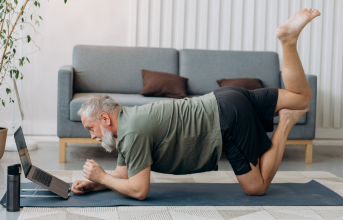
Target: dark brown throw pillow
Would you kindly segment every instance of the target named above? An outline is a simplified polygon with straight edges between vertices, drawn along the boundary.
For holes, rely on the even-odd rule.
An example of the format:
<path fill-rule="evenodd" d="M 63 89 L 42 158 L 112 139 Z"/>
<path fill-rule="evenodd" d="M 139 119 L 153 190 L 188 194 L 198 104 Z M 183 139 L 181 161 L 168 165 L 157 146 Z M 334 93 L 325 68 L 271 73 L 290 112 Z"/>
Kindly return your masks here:
<path fill-rule="evenodd" d="M 183 98 L 187 97 L 186 91 L 186 87 L 188 78 L 183 77 L 176 75 L 168 73 L 160 72 L 146 70 L 142 69 L 143 84 L 143 88 L 140 93 L 141 95 L 148 96 L 166 97 L 177 98 Z"/>
<path fill-rule="evenodd" d="M 234 86 L 241 87 L 246 89 L 251 90 L 262 88 L 262 83 L 260 79 L 254 78 L 236 78 L 232 79 L 223 79 L 217 80 L 217 82 L 220 87 L 227 86 Z"/>

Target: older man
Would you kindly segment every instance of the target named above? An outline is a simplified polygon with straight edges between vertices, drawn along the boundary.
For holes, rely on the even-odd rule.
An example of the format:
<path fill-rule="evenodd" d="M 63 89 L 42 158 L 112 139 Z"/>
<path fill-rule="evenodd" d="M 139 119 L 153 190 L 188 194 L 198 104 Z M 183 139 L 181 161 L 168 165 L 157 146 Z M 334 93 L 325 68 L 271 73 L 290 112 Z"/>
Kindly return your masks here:
<path fill-rule="evenodd" d="M 73 183 L 72 190 L 74 194 L 83 194 L 91 191 L 111 189 L 123 194 L 142 200 L 148 195 L 150 188 L 150 171 L 174 174 L 185 174 L 217 170 L 217 164 L 223 150 L 226 155 L 232 167 L 243 190 L 249 195 L 263 195 L 268 188 L 281 162 L 288 134 L 296 122 L 309 110 L 307 106 L 311 98 L 311 91 L 305 77 L 304 71 L 296 49 L 298 37 L 305 25 L 320 14 L 316 9 L 304 9 L 294 14 L 284 25 L 276 28 L 276 34 L 279 39 L 283 49 L 283 60 L 282 75 L 286 89 L 266 88 L 250 91 L 236 87 L 222 87 L 213 92 L 199 97 L 155 102 L 150 104 L 128 108 L 121 106 L 108 96 L 95 96 L 84 102 L 79 112 L 84 127 L 89 130 L 92 138 L 102 141 L 102 145 L 108 152 L 116 148 L 118 155 L 117 167 L 112 174 L 108 174 L 93 160 L 87 160 L 83 168 L 84 176 L 91 181 L 78 180 Z M 280 118 L 278 126 L 270 140 L 265 133 L 273 130 L 273 118 L 277 114 Z"/>

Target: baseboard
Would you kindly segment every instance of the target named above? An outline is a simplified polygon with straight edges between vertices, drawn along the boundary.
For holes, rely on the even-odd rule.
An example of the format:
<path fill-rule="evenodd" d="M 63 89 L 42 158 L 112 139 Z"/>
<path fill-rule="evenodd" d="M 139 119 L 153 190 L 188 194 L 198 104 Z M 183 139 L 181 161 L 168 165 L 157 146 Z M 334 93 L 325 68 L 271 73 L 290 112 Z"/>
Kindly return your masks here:
<path fill-rule="evenodd" d="M 54 136 L 47 135 L 47 136 L 38 135 L 40 136 L 34 135 L 25 135 L 25 138 L 28 139 L 33 140 L 37 142 L 44 142 L 59 143 L 59 139 L 56 135 Z M 7 138 L 11 138 L 13 137 L 12 135 L 14 134 L 8 134 Z"/>
<path fill-rule="evenodd" d="M 343 140 L 339 140 L 325 139 L 316 139 L 314 140 L 313 141 L 313 145 L 316 146 L 342 146 L 343 148 Z"/>
<path fill-rule="evenodd" d="M 49 122 L 31 121 L 25 121 L 24 119 L 23 124 L 23 131 L 24 135 L 28 135 L 47 136 L 56 136 L 57 134 L 57 122 L 53 121 Z M 8 126 L 8 133 L 9 135 L 13 135 L 15 131 L 14 131 L 10 128 L 11 124 L 11 121 L 6 121 L 6 122 Z M 19 124 L 21 123 L 17 123 L 17 126 L 21 125 Z"/>
<path fill-rule="evenodd" d="M 315 139 L 330 139 L 343 140 L 343 128 L 337 128 L 339 129 L 331 128 L 316 128 L 316 132 Z"/>

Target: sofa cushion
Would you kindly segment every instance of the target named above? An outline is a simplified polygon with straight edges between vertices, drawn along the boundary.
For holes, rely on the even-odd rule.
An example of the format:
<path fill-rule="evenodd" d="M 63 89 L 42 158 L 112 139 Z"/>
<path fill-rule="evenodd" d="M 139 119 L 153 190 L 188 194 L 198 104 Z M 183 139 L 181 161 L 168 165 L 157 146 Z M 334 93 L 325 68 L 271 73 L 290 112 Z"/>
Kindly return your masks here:
<path fill-rule="evenodd" d="M 153 102 L 172 99 L 171 98 L 165 97 L 146 97 L 142 95 L 136 94 L 125 94 L 113 93 L 109 93 L 105 95 L 107 95 L 111 96 L 114 100 L 120 104 L 120 105 L 128 107 L 132 107 L 136 105 L 138 106 L 151 103 L 152 102 Z M 90 97 L 94 95 L 100 95 L 105 93 L 75 93 L 70 103 L 70 120 L 73 121 L 80 122 L 81 118 L 77 113 L 84 101 Z M 189 96 L 192 97 L 196 97 L 196 95 L 194 96 Z"/>
<path fill-rule="evenodd" d="M 280 71 L 278 54 L 274 52 L 236 51 L 220 51 L 206 50 L 184 49 L 180 51 L 180 69 L 179 75 L 188 78 L 188 95 L 205 94 L 215 90 L 219 87 L 216 82 L 217 79 L 226 78 L 257 78 L 261 79 L 263 87 L 269 87 L 280 88 Z"/>
<path fill-rule="evenodd" d="M 114 93 L 139 94 L 143 87 L 143 83 L 141 75 L 141 70 L 146 69 L 174 74 L 178 75 L 178 51 L 174 49 L 154 48 L 124 47 L 76 45 L 73 50 L 73 59 L 72 63 L 74 70 L 74 83 L 73 85 L 74 93 L 90 93 L 94 92 L 103 93 Z"/>
<path fill-rule="evenodd" d="M 220 87 L 227 86 L 235 86 L 244 88 L 249 90 L 253 90 L 262 88 L 262 83 L 260 79 L 250 78 L 243 78 L 225 79 L 226 78 L 218 80 L 217 81 L 217 82 Z"/>
<path fill-rule="evenodd" d="M 182 77 L 172 74 L 161 72 L 152 71 L 146 70 L 142 70 L 143 85 L 143 89 L 141 90 L 140 94 L 145 96 L 162 97 L 183 98 L 187 97 L 186 91 L 186 87 L 188 78 Z"/>

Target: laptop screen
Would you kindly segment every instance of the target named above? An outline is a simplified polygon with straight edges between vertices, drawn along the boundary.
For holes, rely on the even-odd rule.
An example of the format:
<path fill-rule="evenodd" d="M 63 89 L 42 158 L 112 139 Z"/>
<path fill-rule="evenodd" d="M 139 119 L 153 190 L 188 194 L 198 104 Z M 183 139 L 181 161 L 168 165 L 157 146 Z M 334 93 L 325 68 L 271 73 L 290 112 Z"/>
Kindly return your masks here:
<path fill-rule="evenodd" d="M 21 162 L 25 175 L 26 176 L 27 176 L 30 170 L 31 166 L 31 162 L 29 154 L 24 137 L 21 127 L 19 127 L 15 133 L 14 136 L 16 144 Z"/>

